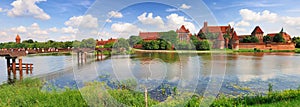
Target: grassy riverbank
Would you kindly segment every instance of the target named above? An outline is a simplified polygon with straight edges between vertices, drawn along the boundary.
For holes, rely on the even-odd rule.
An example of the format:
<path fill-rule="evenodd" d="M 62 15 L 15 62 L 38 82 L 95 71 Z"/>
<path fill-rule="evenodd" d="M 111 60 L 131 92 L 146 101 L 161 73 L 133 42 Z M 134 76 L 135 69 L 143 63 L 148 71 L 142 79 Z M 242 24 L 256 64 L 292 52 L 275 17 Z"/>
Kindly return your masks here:
<path fill-rule="evenodd" d="M 44 82 L 37 79 L 26 79 L 22 81 L 18 81 L 15 83 L 10 85 L 8 84 L 4 84 L 0 86 L 0 106 L 79 106 L 84 107 L 89 105 L 92 106 L 97 106 L 101 105 L 110 106 L 117 106 L 121 103 L 130 106 L 144 106 L 145 103 L 144 98 L 144 92 L 136 92 L 129 89 L 124 88 L 120 89 L 109 89 L 108 86 L 106 91 L 100 89 L 105 84 L 98 82 L 94 82 L 86 84 L 80 91 L 76 89 L 57 89 L 53 88 L 52 91 L 46 91 L 42 89 Z M 229 98 L 222 95 L 213 102 L 212 107 L 216 107 L 223 106 L 221 107 L 244 106 L 254 106 L 252 107 L 260 106 L 267 107 L 280 106 L 284 107 L 289 106 L 296 106 L 300 105 L 300 90 L 285 90 L 287 91 L 276 92 L 272 92 L 266 95 L 248 96 L 233 98 Z M 203 98 L 195 94 L 190 101 L 186 103 L 178 98 L 171 97 L 166 100 L 173 100 L 169 101 L 163 103 L 153 100 L 148 96 L 148 105 L 169 106 L 187 106 L 191 107 L 198 106 Z"/>
<path fill-rule="evenodd" d="M 62 56 L 63 55 L 68 56 L 73 54 L 70 52 L 52 52 L 50 53 L 42 53 L 34 54 L 30 54 L 30 56 Z"/>
<path fill-rule="evenodd" d="M 266 53 L 271 52 L 293 52 L 300 53 L 300 49 L 298 48 L 294 50 L 262 50 L 246 49 L 235 50 L 229 49 L 215 49 L 203 51 L 193 50 L 147 50 L 137 49 L 133 49 L 133 51 L 140 52 L 151 52 L 166 53 L 229 53 L 244 52 L 262 52 Z"/>

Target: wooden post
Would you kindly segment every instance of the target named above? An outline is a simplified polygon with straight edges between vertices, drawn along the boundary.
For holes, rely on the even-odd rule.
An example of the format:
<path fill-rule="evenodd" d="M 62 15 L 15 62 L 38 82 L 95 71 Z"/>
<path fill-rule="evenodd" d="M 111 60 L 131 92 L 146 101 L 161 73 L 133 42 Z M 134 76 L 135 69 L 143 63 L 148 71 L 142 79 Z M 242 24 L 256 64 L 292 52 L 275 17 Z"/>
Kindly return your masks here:
<path fill-rule="evenodd" d="M 86 62 L 87 58 L 87 54 L 88 53 L 84 52 L 84 62 Z"/>
<path fill-rule="evenodd" d="M 101 58 L 99 59 L 103 60 L 103 51 L 101 51 Z"/>
<path fill-rule="evenodd" d="M 80 61 L 78 60 L 80 60 L 79 57 L 79 53 L 81 52 L 77 52 L 77 57 L 78 65 Z"/>
<path fill-rule="evenodd" d="M 83 52 L 80 52 L 80 54 L 81 60 L 80 58 L 82 64 L 83 62 Z"/>
<path fill-rule="evenodd" d="M 32 65 L 34 64 L 30 64 L 30 74 L 32 74 L 32 68 L 33 70 Z"/>
<path fill-rule="evenodd" d="M 26 74 L 29 74 L 28 69 L 28 64 L 26 64 Z"/>
<path fill-rule="evenodd" d="M 13 57 L 12 60 L 12 70 L 14 75 L 16 75 L 16 57 Z"/>
<path fill-rule="evenodd" d="M 149 107 L 148 106 L 147 93 L 147 88 L 145 86 L 145 107 Z"/>
<path fill-rule="evenodd" d="M 19 70 L 20 74 L 23 74 L 22 61 L 22 57 L 19 57 Z"/>
<path fill-rule="evenodd" d="M 11 74 L 10 61 L 11 57 L 6 57 L 7 63 L 7 71 L 9 77 Z"/>

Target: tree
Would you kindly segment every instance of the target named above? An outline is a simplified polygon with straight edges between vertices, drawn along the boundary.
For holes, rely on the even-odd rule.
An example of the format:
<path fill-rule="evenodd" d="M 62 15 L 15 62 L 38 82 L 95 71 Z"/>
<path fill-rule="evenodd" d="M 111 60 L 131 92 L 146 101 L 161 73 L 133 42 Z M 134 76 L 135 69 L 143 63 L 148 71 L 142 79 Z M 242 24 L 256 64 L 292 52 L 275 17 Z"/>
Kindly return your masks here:
<path fill-rule="evenodd" d="M 272 40 L 271 36 L 268 35 L 263 37 L 263 42 L 268 42 L 272 41 Z"/>
<path fill-rule="evenodd" d="M 203 41 L 199 41 L 194 45 L 196 46 L 196 50 L 210 50 L 211 48 L 211 43 L 207 40 L 201 40 Z"/>
<path fill-rule="evenodd" d="M 247 37 L 243 38 L 242 42 L 245 43 L 258 43 L 259 41 L 259 39 L 255 36 L 245 36 Z"/>
<path fill-rule="evenodd" d="M 285 42 L 284 37 L 283 39 L 282 33 L 279 33 L 275 35 L 273 39 L 273 42 L 277 42 L 277 43 L 281 42 Z"/>
<path fill-rule="evenodd" d="M 118 40 L 115 44 L 114 42 L 113 48 L 119 49 L 123 48 L 127 50 L 128 50 L 130 46 L 129 47 L 129 43 L 125 40 L 127 39 L 122 38 L 118 39 Z"/>
<path fill-rule="evenodd" d="M 27 40 L 25 40 L 21 43 L 33 43 L 35 42 L 31 39 Z"/>
<path fill-rule="evenodd" d="M 300 48 L 300 37 L 293 37 L 292 40 L 296 45 L 295 47 L 298 48 Z"/>
<path fill-rule="evenodd" d="M 142 42 L 142 41 L 141 37 L 137 36 L 130 36 L 130 39 L 129 37 L 128 41 L 130 45 L 130 46 L 134 46 L 136 44 L 141 44 Z"/>
<path fill-rule="evenodd" d="M 81 48 L 95 48 L 96 44 L 96 40 L 92 39 L 94 38 L 90 38 L 88 39 L 83 39 L 80 45 Z"/>
<path fill-rule="evenodd" d="M 166 41 L 171 42 L 171 44 L 176 44 L 178 39 L 177 37 L 178 35 L 175 31 L 171 30 L 172 31 L 165 32 L 161 32 L 160 34 L 160 38 Z"/>

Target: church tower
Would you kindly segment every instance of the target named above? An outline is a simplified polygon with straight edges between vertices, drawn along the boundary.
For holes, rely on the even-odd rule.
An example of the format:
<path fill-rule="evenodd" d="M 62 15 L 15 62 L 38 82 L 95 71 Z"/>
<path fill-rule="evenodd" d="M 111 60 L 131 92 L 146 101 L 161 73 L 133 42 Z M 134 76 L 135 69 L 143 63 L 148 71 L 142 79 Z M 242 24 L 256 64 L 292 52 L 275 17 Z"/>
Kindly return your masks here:
<path fill-rule="evenodd" d="M 16 43 L 19 44 L 21 43 L 21 39 L 19 35 L 17 35 L 16 38 Z"/>

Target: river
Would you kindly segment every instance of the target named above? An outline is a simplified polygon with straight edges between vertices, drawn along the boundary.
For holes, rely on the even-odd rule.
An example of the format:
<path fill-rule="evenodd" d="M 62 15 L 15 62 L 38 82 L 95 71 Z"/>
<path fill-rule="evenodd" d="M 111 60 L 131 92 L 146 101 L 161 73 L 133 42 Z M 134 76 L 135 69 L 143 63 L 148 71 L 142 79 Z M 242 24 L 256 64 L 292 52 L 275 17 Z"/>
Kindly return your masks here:
<path fill-rule="evenodd" d="M 47 84 L 53 84 L 59 87 L 63 87 L 67 86 L 72 87 L 77 86 L 82 87 L 85 82 L 97 81 L 109 81 L 107 80 L 121 81 L 131 79 L 136 80 L 138 84 L 148 87 L 150 92 L 162 87 L 162 84 L 166 84 L 177 87 L 179 91 L 183 91 L 195 92 L 201 94 L 208 90 L 233 95 L 237 95 L 243 93 L 247 93 L 251 92 L 262 93 L 268 91 L 268 83 L 272 84 L 274 90 L 297 89 L 300 85 L 300 54 L 292 53 L 256 53 L 204 54 L 188 54 L 166 53 L 137 53 L 133 55 L 119 55 L 113 56 L 101 61 L 95 61 L 91 60 L 84 64 L 77 64 L 77 59 L 75 59 L 71 56 L 31 56 L 23 57 L 23 63 L 33 63 L 34 65 L 33 73 L 28 75 L 24 75 L 24 77 L 42 77 L 50 82 Z M 6 62 L 4 57 L 0 57 L 0 76 L 1 74 L 0 82 L 4 82 L 7 81 Z M 136 90 L 142 91 L 138 87 Z"/>

